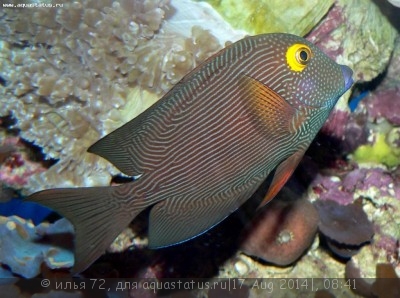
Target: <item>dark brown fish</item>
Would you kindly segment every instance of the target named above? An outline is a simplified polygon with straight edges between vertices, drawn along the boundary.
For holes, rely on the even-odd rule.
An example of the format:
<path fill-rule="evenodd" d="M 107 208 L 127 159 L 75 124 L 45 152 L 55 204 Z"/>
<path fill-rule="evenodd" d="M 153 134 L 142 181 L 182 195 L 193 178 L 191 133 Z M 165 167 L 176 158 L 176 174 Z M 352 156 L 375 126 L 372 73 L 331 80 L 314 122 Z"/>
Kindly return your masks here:
<path fill-rule="evenodd" d="M 337 64 L 312 44 L 300 37 L 287 34 L 266 34 L 242 39 L 219 52 L 188 74 L 158 102 L 137 117 L 91 146 L 88 151 L 104 157 L 127 175 L 140 177 L 137 181 L 113 187 L 101 187 L 47 190 L 33 194 L 27 199 L 50 207 L 72 221 L 76 231 L 74 272 L 82 271 L 103 254 L 115 237 L 145 208 L 151 206 L 149 222 L 149 247 L 154 248 L 163 247 L 185 241 L 207 231 L 234 211 L 252 195 L 273 169 L 277 168 L 269 191 L 263 204 L 273 198 L 291 174 L 338 99 L 352 84 L 352 72 L 348 67 Z"/>

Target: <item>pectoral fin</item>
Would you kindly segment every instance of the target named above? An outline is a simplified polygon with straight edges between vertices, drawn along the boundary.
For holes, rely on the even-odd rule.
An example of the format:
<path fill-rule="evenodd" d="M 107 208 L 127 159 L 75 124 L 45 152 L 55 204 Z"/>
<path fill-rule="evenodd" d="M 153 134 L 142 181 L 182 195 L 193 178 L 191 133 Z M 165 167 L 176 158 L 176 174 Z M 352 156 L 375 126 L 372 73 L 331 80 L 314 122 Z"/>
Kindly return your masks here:
<path fill-rule="evenodd" d="M 304 154 L 305 150 L 300 150 L 295 153 L 288 158 L 280 164 L 278 166 L 275 171 L 271 184 L 266 195 L 261 203 L 258 208 L 262 207 L 276 196 L 281 189 L 293 173 L 296 168 L 301 160 Z"/>
<path fill-rule="evenodd" d="M 293 133 L 297 127 L 296 127 L 301 121 L 298 110 L 292 106 L 280 95 L 270 88 L 259 81 L 244 74 L 240 81 L 242 88 L 242 95 L 245 101 L 249 104 L 251 109 L 257 117 L 256 119 L 266 128 L 269 134 L 278 135 L 282 136 L 282 134 Z"/>

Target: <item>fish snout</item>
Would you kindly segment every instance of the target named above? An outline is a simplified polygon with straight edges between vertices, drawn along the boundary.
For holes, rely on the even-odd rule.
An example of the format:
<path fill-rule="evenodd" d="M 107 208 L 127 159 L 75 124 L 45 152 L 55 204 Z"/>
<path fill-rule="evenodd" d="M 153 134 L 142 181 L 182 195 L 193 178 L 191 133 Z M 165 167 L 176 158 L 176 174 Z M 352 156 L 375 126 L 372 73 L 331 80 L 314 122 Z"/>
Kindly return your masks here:
<path fill-rule="evenodd" d="M 345 90 L 347 90 L 352 86 L 354 82 L 352 77 L 353 73 L 353 72 L 349 67 L 344 65 L 340 65 L 342 70 L 343 76 L 344 76 Z"/>

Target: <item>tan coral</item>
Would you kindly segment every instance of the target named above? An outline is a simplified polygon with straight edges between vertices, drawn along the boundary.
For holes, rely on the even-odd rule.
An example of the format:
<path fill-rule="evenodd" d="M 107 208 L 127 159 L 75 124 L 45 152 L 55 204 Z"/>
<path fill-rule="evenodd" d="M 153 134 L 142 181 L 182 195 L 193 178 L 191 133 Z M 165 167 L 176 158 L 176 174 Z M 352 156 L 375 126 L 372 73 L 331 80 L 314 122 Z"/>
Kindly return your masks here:
<path fill-rule="evenodd" d="M 31 178 L 27 188 L 28 192 L 51 187 L 105 185 L 117 170 L 104 160 L 86 152 L 87 148 L 101 137 L 120 126 L 141 112 L 154 101 L 154 93 L 158 99 L 194 67 L 221 47 L 216 38 L 202 28 L 193 28 L 190 37 L 163 28 L 166 11 L 171 14 L 171 8 L 168 0 L 100 0 L 84 0 L 84 1 L 64 3 L 62 8 L 35 8 L 34 12 L 28 9 L 4 9 L 0 14 L 0 36 L 2 40 L 0 59 L 0 75 L 6 82 L 5 86 L 0 86 L 0 117 L 11 113 L 18 121 L 17 125 L 21 130 L 21 136 L 43 148 L 43 152 L 50 158 L 59 159 L 58 163 L 42 174 Z M 136 112 L 125 111 L 128 107 Z"/>

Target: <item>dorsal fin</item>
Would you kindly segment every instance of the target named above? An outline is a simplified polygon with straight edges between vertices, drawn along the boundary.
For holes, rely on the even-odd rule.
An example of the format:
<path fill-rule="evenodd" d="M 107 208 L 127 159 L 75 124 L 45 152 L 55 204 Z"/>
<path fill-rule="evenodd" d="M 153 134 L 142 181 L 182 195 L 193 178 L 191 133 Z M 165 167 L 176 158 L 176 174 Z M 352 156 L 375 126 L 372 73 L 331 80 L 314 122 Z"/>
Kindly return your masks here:
<path fill-rule="evenodd" d="M 146 128 L 146 124 L 154 112 L 155 107 L 162 104 L 161 99 L 149 108 L 125 124 L 104 137 L 89 147 L 87 151 L 100 156 L 106 159 L 118 168 L 122 172 L 127 175 L 134 176 L 143 173 L 143 165 L 140 157 L 141 151 L 146 149 L 142 145 L 146 143 L 145 140 L 148 136 Z"/>

